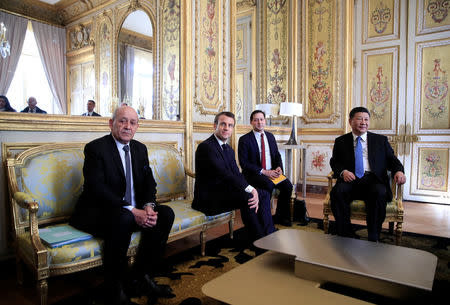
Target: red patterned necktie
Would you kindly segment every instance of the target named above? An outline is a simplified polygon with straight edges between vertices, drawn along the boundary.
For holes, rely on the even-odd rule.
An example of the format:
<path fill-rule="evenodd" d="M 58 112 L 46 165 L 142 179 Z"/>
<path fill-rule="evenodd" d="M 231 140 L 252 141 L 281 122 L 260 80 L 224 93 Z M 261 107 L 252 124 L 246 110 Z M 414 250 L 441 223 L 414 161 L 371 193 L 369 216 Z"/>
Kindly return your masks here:
<path fill-rule="evenodd" d="M 261 136 L 261 164 L 263 169 L 266 169 L 266 165 L 265 152 L 265 148 L 264 133 L 262 133 Z"/>

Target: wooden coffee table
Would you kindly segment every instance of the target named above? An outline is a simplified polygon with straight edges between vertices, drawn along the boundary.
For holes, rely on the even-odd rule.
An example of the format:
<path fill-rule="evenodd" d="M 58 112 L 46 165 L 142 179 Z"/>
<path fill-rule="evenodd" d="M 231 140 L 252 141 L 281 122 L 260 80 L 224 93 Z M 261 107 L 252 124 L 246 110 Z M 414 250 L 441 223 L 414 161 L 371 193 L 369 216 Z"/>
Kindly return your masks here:
<path fill-rule="evenodd" d="M 363 290 L 391 298 L 408 299 L 426 296 L 432 289 L 437 261 L 437 256 L 421 250 L 336 236 L 315 232 L 292 229 L 285 229 L 276 232 L 258 240 L 253 244 L 260 248 L 274 251 L 295 257 L 295 273 L 298 277 L 320 284 L 329 282 Z"/>

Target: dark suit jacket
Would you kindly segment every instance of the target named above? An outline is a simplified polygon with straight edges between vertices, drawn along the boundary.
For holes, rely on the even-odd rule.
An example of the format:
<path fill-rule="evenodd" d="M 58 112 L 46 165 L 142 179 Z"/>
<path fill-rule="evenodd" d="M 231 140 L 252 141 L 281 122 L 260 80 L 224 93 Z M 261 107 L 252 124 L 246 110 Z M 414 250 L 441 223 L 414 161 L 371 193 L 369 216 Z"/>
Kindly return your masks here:
<path fill-rule="evenodd" d="M 253 131 L 250 132 L 240 137 L 239 141 L 238 150 L 238 156 L 243 175 L 247 178 L 253 175 L 259 175 L 262 168 L 261 160 L 261 156 L 259 151 L 258 144 L 254 135 Z M 283 166 L 281 156 L 279 152 L 275 138 L 273 134 L 269 132 L 265 131 L 270 151 L 272 169 L 279 167 L 283 170 Z"/>
<path fill-rule="evenodd" d="M 215 215 L 223 212 L 232 210 L 239 207 L 238 202 L 230 202 L 229 198 L 231 193 L 245 192 L 245 188 L 249 185 L 240 172 L 235 161 L 230 165 L 225 156 L 223 151 L 214 135 L 213 135 L 198 145 L 195 156 L 195 169 L 196 175 L 194 191 L 194 197 L 192 207 L 197 210 L 201 211 L 207 215 Z"/>
<path fill-rule="evenodd" d="M 93 111 L 92 116 L 101 116 L 101 115 L 95 112 L 94 113 Z M 88 116 L 88 115 L 87 111 L 86 113 L 83 113 L 82 116 Z"/>
<path fill-rule="evenodd" d="M 390 145 L 386 136 L 376 134 L 369 132 L 367 133 L 368 161 L 372 171 L 380 182 L 385 184 L 387 189 L 387 201 L 392 201 L 392 194 L 387 173 L 389 170 L 393 175 L 398 171 L 404 172 L 403 166 L 396 156 L 394 155 L 394 151 Z M 344 181 L 340 176 L 340 174 L 345 169 L 355 173 L 355 159 L 352 133 L 351 132 L 335 139 L 332 158 L 330 160 L 330 164 L 334 174 L 334 178 L 337 178 L 339 183 Z"/>
<path fill-rule="evenodd" d="M 47 112 L 43 110 L 36 106 L 36 113 L 46 114 Z M 29 106 L 28 106 L 21 111 L 23 113 L 28 113 L 29 111 Z"/>
<path fill-rule="evenodd" d="M 71 220 L 71 224 L 86 231 L 100 224 L 99 219 L 103 219 L 109 208 L 118 208 L 129 204 L 123 200 L 126 189 L 126 181 L 123 167 L 117 147 L 111 134 L 95 140 L 87 144 L 84 149 L 85 159 L 83 168 L 84 180 L 83 191 L 77 203 L 73 216 Z M 146 202 L 156 202 L 156 184 L 149 166 L 148 155 L 146 146 L 138 141 L 132 140 L 129 144 L 130 146 L 133 177 L 133 184 L 135 193 L 136 207 L 141 209 Z"/>

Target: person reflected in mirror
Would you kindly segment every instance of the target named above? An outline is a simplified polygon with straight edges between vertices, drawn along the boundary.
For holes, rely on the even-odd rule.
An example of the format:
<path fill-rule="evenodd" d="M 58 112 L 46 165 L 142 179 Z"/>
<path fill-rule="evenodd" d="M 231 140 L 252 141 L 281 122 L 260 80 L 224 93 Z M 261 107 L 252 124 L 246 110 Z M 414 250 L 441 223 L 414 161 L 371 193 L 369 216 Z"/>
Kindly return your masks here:
<path fill-rule="evenodd" d="M 235 124 L 235 117 L 233 113 L 229 112 L 222 112 L 217 114 L 214 120 L 214 134 L 198 145 L 195 155 L 195 166 L 196 176 L 194 190 L 194 196 L 192 207 L 210 216 L 234 210 L 239 208 L 241 212 L 241 217 L 245 227 L 249 234 L 249 242 L 252 242 L 275 231 L 272 219 L 270 205 L 270 195 L 268 191 L 261 189 L 257 189 L 248 183 L 240 172 L 236 162 L 234 150 L 227 143 L 232 134 Z"/>
<path fill-rule="evenodd" d="M 174 221 L 174 212 L 168 205 L 156 205 L 156 183 L 149 162 L 147 149 L 145 145 L 133 139 L 139 124 L 137 113 L 132 107 L 123 106 L 116 109 L 108 123 L 112 133 L 87 143 L 84 150 L 85 157 L 83 169 L 84 181 L 83 190 L 78 200 L 70 222 L 72 226 L 104 239 L 103 262 L 105 277 L 105 304 L 133 304 L 129 298 L 145 295 L 149 298 L 147 304 L 154 304 L 159 297 L 174 297 L 170 286 L 157 284 L 154 277 L 163 257 L 168 237 Z M 133 266 L 129 269 L 127 253 L 133 233 L 138 231 L 142 234 Z"/>
<path fill-rule="evenodd" d="M 28 104 L 29 105 L 20 112 L 25 113 L 35 113 L 46 114 L 47 112 L 37 107 L 37 101 L 35 97 L 29 97 L 27 101 Z"/>
<path fill-rule="evenodd" d="M 350 203 L 356 199 L 363 200 L 365 204 L 367 228 L 368 232 L 368 241 L 378 242 L 382 226 L 385 219 L 387 202 L 391 201 L 393 196 L 388 175 L 389 170 L 396 184 L 401 185 L 406 182 L 403 166 L 396 156 L 386 136 L 369 132 L 370 114 L 369 110 L 363 107 L 356 107 L 349 113 L 349 124 L 352 131 L 335 139 L 330 165 L 337 181 L 330 193 L 331 208 L 335 219 L 337 235 L 347 237 L 359 237 L 353 232 L 350 219 Z"/>
<path fill-rule="evenodd" d="M 95 101 L 93 100 L 88 100 L 87 105 L 87 112 L 83 113 L 82 116 L 102 116 L 94 111 L 95 107 Z"/>
<path fill-rule="evenodd" d="M 0 95 L 0 112 L 16 112 L 16 110 L 15 109 L 11 107 L 10 103 L 7 97 L 3 95 Z"/>
<path fill-rule="evenodd" d="M 275 185 L 273 180 L 278 179 L 283 173 L 283 166 L 281 156 L 279 152 L 275 138 L 273 134 L 264 130 L 266 122 L 265 113 L 260 110 L 254 110 L 250 116 L 250 120 L 253 130 L 239 138 L 238 156 L 243 175 L 248 182 L 255 187 L 267 190 L 271 195 L 274 188 L 280 191 L 277 201 L 276 211 L 273 219 L 275 224 L 280 224 L 284 226 L 292 226 L 290 208 L 290 204 L 293 187 L 292 183 L 287 178 Z"/>

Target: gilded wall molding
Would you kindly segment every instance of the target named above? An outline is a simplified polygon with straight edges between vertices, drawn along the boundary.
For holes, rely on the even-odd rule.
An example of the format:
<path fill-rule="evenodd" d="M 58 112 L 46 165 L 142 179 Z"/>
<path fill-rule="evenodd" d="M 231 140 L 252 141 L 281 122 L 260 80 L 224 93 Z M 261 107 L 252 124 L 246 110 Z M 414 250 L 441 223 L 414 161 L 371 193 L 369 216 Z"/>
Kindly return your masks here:
<path fill-rule="evenodd" d="M 50 24 L 59 26 L 64 25 L 64 20 L 62 15 L 56 6 L 48 4 L 43 2 L 31 0 L 0 0 L 0 8 L 8 13 L 14 13 L 22 16 L 26 18 L 30 17 L 39 21 L 43 21 Z"/>
<path fill-rule="evenodd" d="M 256 6 L 257 5 L 257 1 L 255 0 L 236 0 L 236 10 L 239 11 L 245 9 L 251 8 Z"/>
<path fill-rule="evenodd" d="M 17 131 L 44 131 L 53 132 L 64 131 L 87 132 L 109 132 L 109 117 L 90 117 L 58 115 L 48 115 L 20 113 L 6 113 L 0 112 L 0 130 Z M 185 125 L 183 122 L 175 121 L 139 120 L 139 127 L 137 132 L 168 133 L 184 133 Z"/>
<path fill-rule="evenodd" d="M 225 36 L 225 8 L 226 0 L 218 0 L 217 2 L 209 1 L 197 1 L 195 8 L 196 31 L 195 32 L 195 81 L 193 102 L 198 113 L 202 115 L 213 115 L 226 109 L 226 104 L 224 99 L 225 93 L 225 74 L 226 59 L 224 38 Z"/>
<path fill-rule="evenodd" d="M 92 27 L 92 23 L 87 24 L 80 24 L 70 29 L 66 29 L 67 37 L 67 50 L 75 50 L 90 46 L 94 46 L 94 41 L 91 36 Z"/>

